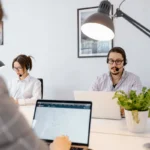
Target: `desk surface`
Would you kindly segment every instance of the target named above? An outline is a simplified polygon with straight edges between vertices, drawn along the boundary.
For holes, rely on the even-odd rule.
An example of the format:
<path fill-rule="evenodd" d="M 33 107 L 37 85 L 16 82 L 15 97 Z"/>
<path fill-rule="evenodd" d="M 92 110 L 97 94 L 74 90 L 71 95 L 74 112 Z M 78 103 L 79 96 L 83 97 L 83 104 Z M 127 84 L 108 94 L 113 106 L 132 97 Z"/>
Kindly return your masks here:
<path fill-rule="evenodd" d="M 138 134 L 129 132 L 127 129 L 125 119 L 119 120 L 115 120 L 97 119 L 92 119 L 91 127 L 90 140 L 90 145 L 89 147 L 94 150 L 100 150 L 98 149 L 109 150 L 146 150 L 143 146 L 144 144 L 149 142 L 150 144 L 150 119 L 148 120 L 147 129 L 145 133 Z M 31 125 L 34 112 L 34 106 L 22 106 L 21 105 L 20 110 L 23 114 L 27 120 L 30 125 Z"/>
<path fill-rule="evenodd" d="M 146 150 L 143 145 L 146 143 L 150 143 L 150 139 L 149 138 L 137 137 L 128 136 L 116 135 L 106 134 L 96 133 L 92 133 L 91 131 L 90 140 L 90 144 L 89 148 L 90 148 L 94 150 Z"/>
<path fill-rule="evenodd" d="M 146 128 L 146 132 L 144 133 L 133 133 L 128 131 L 126 124 L 125 119 L 117 120 L 99 119 L 92 119 L 91 128 L 91 132 L 100 133 L 112 134 L 121 135 L 135 136 L 144 137 L 149 137 L 150 139 L 150 119 L 148 119 L 147 127 Z M 24 115 L 30 125 L 31 125 L 33 117 L 34 111 L 35 106 L 22 106 L 21 105 L 20 110 Z"/>
<path fill-rule="evenodd" d="M 30 105 L 28 106 L 20 106 L 19 109 L 20 111 L 24 116 L 29 124 L 30 125 L 32 125 L 32 121 L 35 107 L 34 105 Z"/>
<path fill-rule="evenodd" d="M 92 119 L 91 130 L 92 132 L 112 134 L 123 135 L 134 136 L 145 137 L 149 137 L 150 139 L 150 119 L 148 119 L 146 130 L 146 132 L 144 133 L 135 133 L 129 132 L 127 128 L 125 119 L 119 120 L 115 120 L 99 119 Z"/>

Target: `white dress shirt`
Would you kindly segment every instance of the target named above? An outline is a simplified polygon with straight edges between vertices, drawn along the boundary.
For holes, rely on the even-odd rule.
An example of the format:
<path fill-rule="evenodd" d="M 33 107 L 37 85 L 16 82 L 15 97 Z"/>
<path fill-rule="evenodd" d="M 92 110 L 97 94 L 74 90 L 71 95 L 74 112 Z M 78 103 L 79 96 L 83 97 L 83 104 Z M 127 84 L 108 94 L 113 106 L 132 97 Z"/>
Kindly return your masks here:
<path fill-rule="evenodd" d="M 23 105 L 34 104 L 36 103 L 37 99 L 41 99 L 41 82 L 37 79 L 28 75 L 25 79 L 21 80 L 17 78 L 17 79 L 12 80 L 10 84 L 9 82 L 9 90 L 10 94 L 14 99 L 18 100 L 19 105 Z"/>
<path fill-rule="evenodd" d="M 128 72 L 124 70 L 124 71 L 120 80 L 116 86 L 114 88 L 113 85 L 112 79 L 110 73 L 106 73 L 101 76 L 98 76 L 96 80 L 92 85 L 90 89 L 93 91 L 115 91 L 122 90 L 128 94 L 130 90 L 134 90 L 138 92 L 136 93 L 140 93 L 142 90 L 142 84 L 139 77 L 134 74 L 130 72 Z"/>

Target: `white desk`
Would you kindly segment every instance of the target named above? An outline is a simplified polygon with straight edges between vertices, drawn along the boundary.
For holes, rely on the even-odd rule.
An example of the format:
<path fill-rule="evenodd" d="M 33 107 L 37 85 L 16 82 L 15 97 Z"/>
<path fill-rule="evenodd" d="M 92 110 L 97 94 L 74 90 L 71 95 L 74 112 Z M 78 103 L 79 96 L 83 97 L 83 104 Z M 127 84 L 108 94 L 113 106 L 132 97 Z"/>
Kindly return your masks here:
<path fill-rule="evenodd" d="M 28 106 L 20 106 L 20 108 L 19 108 L 21 113 L 23 114 L 30 126 L 31 124 L 32 126 L 32 121 L 34 113 L 35 106 L 34 105 L 30 105 Z"/>
<path fill-rule="evenodd" d="M 90 148 L 94 150 L 147 150 L 142 146 L 146 143 L 150 143 L 150 119 L 148 120 L 147 131 L 146 133 L 137 134 L 129 132 L 127 129 L 125 121 L 125 119 L 119 120 L 114 120 L 96 119 L 92 119 L 91 127 L 90 140 L 90 144 L 89 148 Z M 27 120 L 30 125 L 31 125 L 34 112 L 34 106 L 22 106 L 21 105 L 20 110 L 23 114 Z"/>
<path fill-rule="evenodd" d="M 90 144 L 89 148 L 93 149 L 94 150 L 147 150 L 142 146 L 146 143 L 150 143 L 150 139 L 149 138 L 137 137 L 128 136 L 114 135 L 108 134 L 92 133 L 91 131 L 90 140 Z"/>
<path fill-rule="evenodd" d="M 135 133 L 129 132 L 127 128 L 125 119 L 119 120 L 115 120 L 99 119 L 92 119 L 91 128 L 91 132 L 103 133 L 112 134 L 120 135 L 133 136 L 146 137 L 150 138 L 150 119 L 148 119 L 147 127 L 146 128 L 146 132 L 144 133 Z"/>

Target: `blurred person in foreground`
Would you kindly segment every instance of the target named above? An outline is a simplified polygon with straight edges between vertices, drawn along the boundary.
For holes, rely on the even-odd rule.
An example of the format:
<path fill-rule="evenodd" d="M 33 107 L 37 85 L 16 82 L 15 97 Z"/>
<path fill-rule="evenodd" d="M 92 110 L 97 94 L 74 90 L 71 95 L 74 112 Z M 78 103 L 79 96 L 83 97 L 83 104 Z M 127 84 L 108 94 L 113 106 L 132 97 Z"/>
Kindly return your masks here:
<path fill-rule="evenodd" d="M 50 147 L 45 143 L 39 139 L 38 138 L 33 132 L 31 128 L 29 126 L 27 122 L 21 113 L 19 112 L 18 107 L 14 102 L 15 101 L 10 100 L 10 96 L 9 95 L 8 90 L 4 81 L 0 76 L 0 149 L 3 150 L 49 150 L 69 150 L 71 146 L 71 142 L 69 141 L 68 137 L 63 136 L 61 137 L 57 137 L 50 146 Z M 0 21 L 2 21 L 3 15 L 3 11 L 1 1 L 0 2 Z"/>

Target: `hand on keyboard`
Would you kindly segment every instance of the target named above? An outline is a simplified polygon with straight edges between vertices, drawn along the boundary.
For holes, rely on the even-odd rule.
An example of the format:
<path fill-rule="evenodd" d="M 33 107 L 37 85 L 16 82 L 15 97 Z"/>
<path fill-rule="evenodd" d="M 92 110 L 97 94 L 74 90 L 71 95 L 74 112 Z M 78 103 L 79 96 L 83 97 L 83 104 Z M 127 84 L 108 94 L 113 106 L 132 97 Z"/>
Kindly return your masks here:
<path fill-rule="evenodd" d="M 50 144 L 50 150 L 70 150 L 71 144 L 71 142 L 70 142 L 68 137 L 66 136 L 60 136 L 62 137 L 58 137 L 53 141 L 54 142 Z"/>

